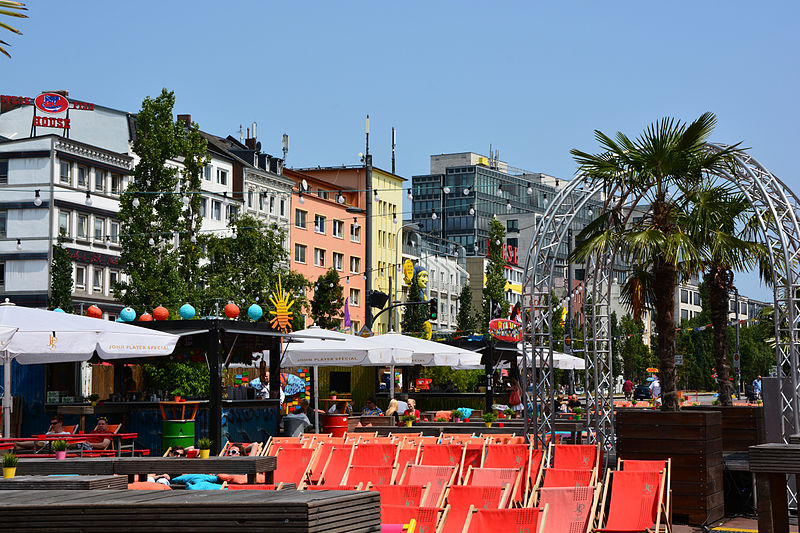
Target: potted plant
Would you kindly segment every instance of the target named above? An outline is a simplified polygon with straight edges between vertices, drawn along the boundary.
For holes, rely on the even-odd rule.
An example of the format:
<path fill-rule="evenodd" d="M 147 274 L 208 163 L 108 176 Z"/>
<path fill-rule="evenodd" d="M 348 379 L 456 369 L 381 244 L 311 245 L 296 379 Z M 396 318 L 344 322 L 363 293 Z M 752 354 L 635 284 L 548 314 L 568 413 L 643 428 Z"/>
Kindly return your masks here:
<path fill-rule="evenodd" d="M 456 410 L 451 411 L 451 416 L 453 421 L 456 422 L 460 422 L 461 418 L 461 411 L 458 409 L 454 409 Z"/>
<path fill-rule="evenodd" d="M 493 422 L 497 420 L 498 416 L 495 412 L 491 411 L 493 412 L 488 412 L 483 415 L 482 417 L 486 427 L 489 428 L 491 427 Z"/>
<path fill-rule="evenodd" d="M 18 459 L 17 454 L 9 453 L 4 455 L 2 460 L 3 478 L 14 478 L 16 470 Z"/>
<path fill-rule="evenodd" d="M 92 406 L 96 406 L 99 399 L 99 394 L 93 393 L 88 396 L 89 401 Z"/>
<path fill-rule="evenodd" d="M 409 414 L 408 415 L 404 415 L 402 418 L 403 423 L 404 422 L 406 427 L 412 427 L 413 423 L 418 419 L 413 415 Z"/>
<path fill-rule="evenodd" d="M 574 409 L 573 407 L 573 412 L 575 415 L 576 420 L 581 420 L 584 409 L 580 407 L 575 407 Z"/>
<path fill-rule="evenodd" d="M 447 421 L 447 419 L 443 417 L 439 417 L 434 420 L 435 422 L 439 422 L 446 423 Z"/>
<path fill-rule="evenodd" d="M 63 460 L 66 458 L 67 442 L 66 440 L 56 440 L 51 443 L 52 449 L 55 453 L 57 460 Z"/>
<path fill-rule="evenodd" d="M 212 446 L 212 440 L 208 438 L 201 438 L 198 440 L 199 458 L 204 459 L 209 458 L 210 454 L 211 444 Z"/>
<path fill-rule="evenodd" d="M 337 400 L 337 391 L 333 390 L 331 390 L 330 393 L 330 399 L 333 400 Z"/>

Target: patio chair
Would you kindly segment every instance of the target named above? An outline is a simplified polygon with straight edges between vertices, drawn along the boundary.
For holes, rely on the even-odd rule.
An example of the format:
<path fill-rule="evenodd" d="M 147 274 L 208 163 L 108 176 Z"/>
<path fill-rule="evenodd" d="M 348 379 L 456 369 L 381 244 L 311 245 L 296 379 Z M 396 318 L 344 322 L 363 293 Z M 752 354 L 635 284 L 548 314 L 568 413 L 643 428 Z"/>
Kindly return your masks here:
<path fill-rule="evenodd" d="M 334 446 L 329 455 L 319 476 L 317 483 L 320 486 L 337 486 L 342 484 L 342 481 L 351 463 L 353 453 L 355 447 L 352 445 L 344 445 L 342 446 Z"/>
<path fill-rule="evenodd" d="M 481 436 L 483 438 L 487 438 L 490 444 L 502 444 L 506 442 L 511 438 L 517 436 L 513 433 L 482 433 Z"/>
<path fill-rule="evenodd" d="M 455 481 L 457 473 L 457 468 L 449 466 L 439 466 L 407 465 L 398 485 L 423 485 L 429 482 L 431 483 L 431 487 L 424 505 L 429 506 L 440 506 L 444 497 L 444 491 L 447 486 L 452 485 Z"/>
<path fill-rule="evenodd" d="M 626 460 L 618 459 L 617 464 L 617 470 L 636 471 L 664 472 L 664 505 L 662 510 L 664 514 L 665 520 L 669 528 L 671 525 L 671 521 L 670 517 L 671 513 L 671 457 L 665 461 L 659 460 Z"/>
<path fill-rule="evenodd" d="M 541 488 L 537 505 L 541 508 L 546 505 L 549 509 L 547 528 L 548 533 L 589 533 L 595 514 L 600 491 L 596 486 L 589 487 L 561 488 Z"/>
<path fill-rule="evenodd" d="M 420 445 L 421 450 L 420 453 L 419 464 L 425 466 L 455 466 L 458 470 L 458 475 L 457 479 L 461 479 L 462 466 L 466 447 L 463 445 L 439 444 L 433 445 L 429 444 Z"/>
<path fill-rule="evenodd" d="M 543 472 L 543 480 L 540 487 L 551 488 L 570 488 L 593 485 L 594 472 L 590 470 L 550 468 L 546 468 Z"/>
<path fill-rule="evenodd" d="M 661 472 L 633 471 L 618 471 L 612 472 L 609 468 L 607 472 L 604 484 L 597 530 L 598 532 L 639 531 L 657 532 L 661 530 L 662 511 L 664 504 L 664 477 Z M 664 525 L 667 531 L 671 531 L 671 525 L 666 521 Z M 608 512 L 606 517 L 605 510 L 608 502 Z M 609 486 L 611 487 L 609 500 Z"/>
<path fill-rule="evenodd" d="M 551 461 L 549 467 L 563 469 L 571 469 L 594 470 L 600 462 L 600 450 L 598 445 L 591 445 L 555 444 L 549 446 L 549 452 Z"/>
<path fill-rule="evenodd" d="M 438 507 L 419 507 L 388 504 L 381 504 L 381 524 L 409 524 L 413 519 L 416 523 L 415 533 L 436 533 L 440 510 Z"/>
<path fill-rule="evenodd" d="M 279 446 L 286 448 L 294 447 L 298 448 L 303 447 L 303 442 L 302 437 L 271 437 L 265 446 L 266 452 L 264 455 L 268 455 L 270 456 L 275 455 L 275 452 Z"/>
<path fill-rule="evenodd" d="M 443 433 L 441 437 L 441 442 L 447 444 L 458 444 L 473 443 L 474 440 L 479 442 L 482 440 L 480 438 L 476 438 L 474 433 L 470 434 L 453 434 Z"/>
<path fill-rule="evenodd" d="M 358 444 L 354 451 L 351 464 L 357 466 L 395 466 L 399 448 L 399 444 Z"/>
<path fill-rule="evenodd" d="M 475 443 L 468 442 L 464 444 L 465 448 L 464 456 L 461 468 L 461 477 L 459 482 L 463 483 L 463 479 L 469 467 L 471 466 L 475 468 L 480 467 L 482 462 L 484 459 L 485 450 L 487 445 L 485 440 L 477 438 Z"/>
<path fill-rule="evenodd" d="M 502 531 L 513 533 L 543 533 L 550 530 L 545 528 L 548 515 L 548 508 L 527 508 L 478 510 L 473 505 L 468 514 L 463 529 L 463 533 L 495 533 L 498 529 L 498 524 L 502 524 Z"/>
<path fill-rule="evenodd" d="M 314 456 L 317 452 L 315 450 L 307 448 L 287 448 L 279 447 L 276 454 L 277 462 L 277 466 L 274 472 L 273 477 L 276 483 L 295 483 L 299 491 L 307 484 L 307 476 Z"/>
<path fill-rule="evenodd" d="M 309 485 L 305 487 L 305 490 L 358 490 L 362 490 L 362 485 L 360 483 L 354 486 L 350 485 Z"/>
<path fill-rule="evenodd" d="M 380 493 L 381 502 L 394 505 L 402 505 L 416 507 L 421 506 L 424 502 L 430 489 L 431 483 L 429 482 L 425 485 L 390 485 L 386 484 L 382 485 L 368 484 L 367 490 L 376 491 Z"/>
<path fill-rule="evenodd" d="M 335 444 L 324 442 L 319 444 L 317 447 L 318 452 L 311 467 L 309 478 L 311 484 L 318 484 L 321 478 L 324 469 L 332 451 L 335 448 L 350 449 L 352 452 L 353 445 Z"/>
<path fill-rule="evenodd" d="M 470 468 L 465 478 L 464 485 L 479 486 L 502 487 L 506 484 L 510 485 L 512 495 L 517 493 L 523 476 L 523 470 L 518 468 Z"/>
<path fill-rule="evenodd" d="M 449 488 L 446 496 L 447 504 L 445 508 L 447 512 L 446 517 L 440 526 L 439 533 L 457 533 L 463 530 L 463 526 L 468 514 L 472 508 L 483 509 L 497 509 L 505 507 L 511 487 L 507 484 L 503 487 L 460 486 L 456 485 Z"/>
<path fill-rule="evenodd" d="M 404 448 L 402 444 L 399 451 L 398 450 L 397 465 L 418 464 L 419 462 L 420 447 L 415 445 Z"/>
<path fill-rule="evenodd" d="M 517 491 L 512 496 L 515 501 L 524 502 L 527 496 L 527 492 L 531 486 L 530 482 L 532 475 L 531 471 L 533 454 L 532 449 L 528 444 L 507 444 L 503 445 L 491 444 L 486 447 L 486 454 L 480 466 L 486 468 L 517 468 L 523 470 L 523 479 Z M 536 463 L 535 467 L 537 471 L 541 460 L 541 450 L 536 450 Z"/>
<path fill-rule="evenodd" d="M 370 483 L 377 485 L 389 485 L 394 483 L 397 469 L 393 466 L 357 466 L 351 465 L 348 469 L 346 474 L 342 482 L 343 485 L 355 485 L 360 483 L 364 486 Z"/>

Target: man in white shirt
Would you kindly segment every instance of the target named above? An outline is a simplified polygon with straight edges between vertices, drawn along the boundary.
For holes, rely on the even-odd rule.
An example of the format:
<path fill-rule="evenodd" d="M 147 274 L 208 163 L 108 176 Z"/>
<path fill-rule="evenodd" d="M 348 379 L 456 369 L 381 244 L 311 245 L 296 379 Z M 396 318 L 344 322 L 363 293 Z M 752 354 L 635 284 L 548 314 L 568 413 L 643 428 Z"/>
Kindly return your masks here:
<path fill-rule="evenodd" d="M 651 392 L 651 396 L 653 399 L 657 399 L 661 394 L 661 390 L 660 383 L 657 377 L 652 382 L 649 388 Z"/>

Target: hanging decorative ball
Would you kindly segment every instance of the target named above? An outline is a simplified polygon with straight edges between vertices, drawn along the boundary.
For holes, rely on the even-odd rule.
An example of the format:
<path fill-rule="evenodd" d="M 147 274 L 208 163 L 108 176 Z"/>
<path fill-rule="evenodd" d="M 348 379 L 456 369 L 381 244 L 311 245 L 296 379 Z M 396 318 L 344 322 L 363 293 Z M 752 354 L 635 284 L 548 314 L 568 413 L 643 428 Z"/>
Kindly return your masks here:
<path fill-rule="evenodd" d="M 256 321 L 260 319 L 263 315 L 263 310 L 260 306 L 256 304 L 252 304 L 248 309 L 247 313 L 251 320 Z"/>
<path fill-rule="evenodd" d="M 58 307 L 54 309 L 53 308 L 53 312 L 61 313 L 65 313 L 65 311 L 59 307 Z"/>
<path fill-rule="evenodd" d="M 139 317 L 139 321 L 153 321 L 153 316 L 150 314 L 146 312 Z"/>
<path fill-rule="evenodd" d="M 195 314 L 195 308 L 191 305 L 187 303 L 179 308 L 179 313 L 182 318 L 188 320 L 194 318 Z"/>
<path fill-rule="evenodd" d="M 169 317 L 169 312 L 166 308 L 162 306 L 157 306 L 153 311 L 153 318 L 158 321 L 163 320 L 167 320 Z"/>
<path fill-rule="evenodd" d="M 239 307 L 235 303 L 231 302 L 225 306 L 224 311 L 227 318 L 233 319 L 237 318 L 240 312 Z"/>
<path fill-rule="evenodd" d="M 102 311 L 98 306 L 94 305 L 93 305 L 88 308 L 86 313 L 88 317 L 97 318 L 102 318 Z"/>
<path fill-rule="evenodd" d="M 125 322 L 133 322 L 136 318 L 136 314 L 135 310 L 130 307 L 125 307 L 120 313 L 120 318 Z"/>

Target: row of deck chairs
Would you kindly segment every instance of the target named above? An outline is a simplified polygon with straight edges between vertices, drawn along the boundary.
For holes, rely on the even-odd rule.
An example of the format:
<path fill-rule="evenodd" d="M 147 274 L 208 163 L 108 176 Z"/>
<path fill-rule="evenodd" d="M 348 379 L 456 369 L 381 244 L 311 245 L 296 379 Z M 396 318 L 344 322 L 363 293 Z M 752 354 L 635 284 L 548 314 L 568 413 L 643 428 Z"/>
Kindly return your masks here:
<path fill-rule="evenodd" d="M 518 521 L 533 532 L 547 520 L 547 531 L 571 533 L 618 530 L 669 530 L 669 462 L 622 462 L 617 472 L 609 471 L 601 481 L 601 453 L 596 445 L 551 445 L 543 452 L 532 448 L 513 435 L 444 435 L 436 437 L 403 434 L 386 438 L 368 433 L 341 437 L 310 435 L 295 438 L 277 437 L 261 448 L 262 454 L 278 456 L 274 485 L 228 484 L 229 490 L 280 489 L 285 483 L 293 483 L 301 490 L 373 490 L 381 493 L 382 519 L 385 524 L 409 524 L 414 519 L 417 530 L 444 533 L 484 530 L 480 524 L 497 524 L 497 516 L 486 519 L 482 513 L 486 510 L 509 511 L 503 523 L 514 524 Z"/>

